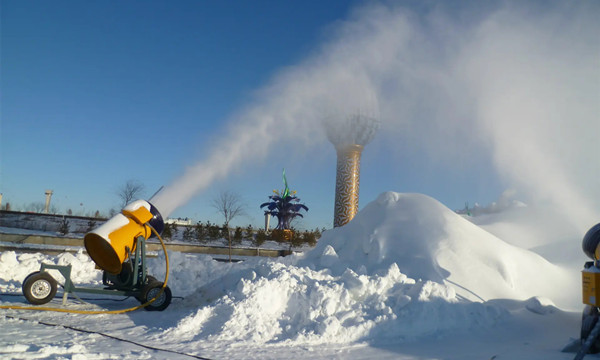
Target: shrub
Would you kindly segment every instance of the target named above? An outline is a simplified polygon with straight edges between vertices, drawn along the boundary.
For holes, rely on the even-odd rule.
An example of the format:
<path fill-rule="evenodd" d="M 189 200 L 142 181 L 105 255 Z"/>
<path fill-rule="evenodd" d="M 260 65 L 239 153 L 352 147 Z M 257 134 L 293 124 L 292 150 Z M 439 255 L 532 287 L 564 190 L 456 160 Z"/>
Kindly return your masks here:
<path fill-rule="evenodd" d="M 166 240 L 171 240 L 173 235 L 172 230 L 172 224 L 166 223 L 162 232 L 161 237 Z"/>
<path fill-rule="evenodd" d="M 86 233 L 87 233 L 93 230 L 96 226 L 96 221 L 92 220 L 89 220 L 87 223 Z"/>
<path fill-rule="evenodd" d="M 195 240 L 194 227 L 190 226 L 184 226 L 185 228 L 183 233 L 183 237 L 184 241 L 191 242 L 192 242 Z"/>
<path fill-rule="evenodd" d="M 210 240 L 215 240 L 220 238 L 220 228 L 214 224 L 209 224 L 211 223 L 207 222 L 208 230 L 208 236 Z"/>
<path fill-rule="evenodd" d="M 62 221 L 59 228 L 59 233 L 63 235 L 63 236 L 69 233 L 70 229 L 70 225 L 68 220 L 67 219 L 63 217 Z"/>
<path fill-rule="evenodd" d="M 249 226 L 245 229 L 244 238 L 245 239 L 252 241 L 254 241 L 254 230 L 252 226 L 253 225 L 247 225 Z"/>
<path fill-rule="evenodd" d="M 312 247 L 313 247 L 316 245 L 317 241 L 317 232 L 313 231 L 305 231 L 303 234 L 303 242 Z"/>
<path fill-rule="evenodd" d="M 198 222 L 195 226 L 195 235 L 199 242 L 203 243 L 207 242 L 208 231 L 207 230 L 208 222 L 206 227 L 200 222 Z"/>
<path fill-rule="evenodd" d="M 257 247 L 259 247 L 264 244 L 267 239 L 267 235 L 264 229 L 263 230 L 262 228 L 257 230 L 256 235 L 254 238 L 254 245 Z"/>
<path fill-rule="evenodd" d="M 241 244 L 243 237 L 243 235 L 242 228 L 238 226 L 238 227 L 235 228 L 235 231 L 233 237 L 233 243 L 236 244 Z"/>

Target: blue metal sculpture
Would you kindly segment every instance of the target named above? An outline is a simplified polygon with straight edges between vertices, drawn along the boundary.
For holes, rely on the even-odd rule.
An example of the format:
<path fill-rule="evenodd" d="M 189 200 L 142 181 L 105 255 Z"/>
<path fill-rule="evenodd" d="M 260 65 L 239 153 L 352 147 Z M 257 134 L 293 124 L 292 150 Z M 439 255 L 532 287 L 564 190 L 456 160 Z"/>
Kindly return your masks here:
<path fill-rule="evenodd" d="M 304 217 L 300 212 L 302 210 L 308 211 L 308 207 L 300 202 L 300 199 L 295 196 L 296 192 L 289 189 L 284 168 L 283 173 L 284 190 L 281 193 L 277 190 L 273 190 L 274 194 L 269 197 L 272 201 L 261 204 L 260 208 L 268 207 L 265 213 L 275 217 L 279 220 L 276 229 L 281 230 L 290 229 L 292 220 L 297 217 Z"/>

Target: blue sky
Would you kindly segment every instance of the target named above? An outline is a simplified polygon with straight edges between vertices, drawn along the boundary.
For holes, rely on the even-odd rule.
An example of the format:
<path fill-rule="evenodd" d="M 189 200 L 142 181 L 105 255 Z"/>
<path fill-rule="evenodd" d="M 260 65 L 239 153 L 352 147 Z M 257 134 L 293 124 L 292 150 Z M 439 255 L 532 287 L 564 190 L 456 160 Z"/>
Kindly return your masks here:
<path fill-rule="evenodd" d="M 171 3 L 160 1 L 119 3 L 115 2 L 8 2 L 2 2 L 2 188 L 5 204 L 8 200 L 17 206 L 43 200 L 45 188 L 54 190 L 54 203 L 60 208 L 78 211 L 82 202 L 87 211 L 97 209 L 104 211 L 119 204 L 114 190 L 131 178 L 138 179 L 146 185 L 149 195 L 177 174 L 186 163 L 201 155 L 202 143 L 224 124 L 228 115 L 279 68 L 293 63 L 304 56 L 321 37 L 325 27 L 344 15 L 352 1 L 335 1 L 324 6 L 318 1 L 297 3 L 294 7 L 280 2 L 237 2 L 233 6 L 220 1 Z M 139 147 L 148 147 L 149 156 L 139 154 Z M 273 173 L 274 184 L 279 185 L 280 173 Z"/>
<path fill-rule="evenodd" d="M 295 125 L 309 120 L 274 110 L 279 97 L 289 103 L 311 92 L 310 81 L 302 93 L 293 87 L 309 78 L 356 66 L 356 78 L 365 77 L 379 100 L 382 129 L 363 153 L 361 180 L 361 208 L 383 191 L 420 192 L 434 197 L 452 209 L 462 208 L 466 202 L 488 204 L 508 188 L 520 188 L 527 198 L 535 179 L 525 179 L 511 171 L 497 147 L 513 136 L 498 138 L 479 109 L 486 100 L 479 93 L 493 94 L 497 87 L 480 89 L 462 69 L 470 53 L 475 62 L 469 69 L 488 63 L 493 49 L 481 49 L 491 39 L 504 47 L 503 29 L 515 27 L 505 20 L 515 6 L 480 5 L 475 7 L 413 2 L 306 1 L 298 2 L 268 1 L 175 1 L 114 2 L 110 1 L 2 1 L 1 62 L 0 193 L 16 208 L 43 201 L 46 188 L 54 190 L 53 202 L 60 210 L 86 213 L 118 207 L 117 189 L 130 179 L 137 179 L 147 187 L 146 197 L 162 186 L 172 184 L 186 169 L 231 149 L 225 145 L 259 108 L 262 114 L 282 117 L 269 130 L 254 137 L 236 163 L 185 200 L 172 215 L 203 221 L 223 222 L 209 203 L 219 191 L 238 191 L 247 207 L 247 215 L 233 223 L 260 225 L 263 217 L 259 206 L 275 188 L 282 188 L 281 169 L 285 167 L 290 185 L 310 208 L 300 227 L 331 227 L 335 176 L 335 150 L 315 132 L 315 125 L 303 136 Z M 530 8 L 517 9 L 516 23 L 524 29 L 523 38 L 537 40 L 538 30 L 556 26 L 554 14 L 565 10 L 552 2 L 545 21 L 531 25 Z M 586 6 L 577 6 L 565 16 L 584 17 Z M 583 38 L 580 51 L 598 51 Z M 593 109 L 580 120 L 586 124 L 596 118 Z M 266 142 L 274 142 L 262 153 L 252 148 Z M 577 184 L 576 188 L 587 194 L 588 184 Z M 346 48 L 355 50 L 350 55 L 337 58 Z M 382 41 L 372 57 L 370 45 Z M 522 48 L 508 46 L 507 51 L 518 53 Z M 551 51 L 561 51 L 560 44 L 551 46 Z M 524 142 L 536 145 L 536 138 Z M 379 55 L 382 63 L 372 62 Z"/>

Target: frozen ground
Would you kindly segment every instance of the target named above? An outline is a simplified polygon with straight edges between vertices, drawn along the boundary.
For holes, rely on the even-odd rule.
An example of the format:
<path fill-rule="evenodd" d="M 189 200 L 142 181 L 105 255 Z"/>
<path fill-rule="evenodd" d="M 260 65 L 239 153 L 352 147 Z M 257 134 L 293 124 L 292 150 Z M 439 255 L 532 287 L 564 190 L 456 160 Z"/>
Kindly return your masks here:
<path fill-rule="evenodd" d="M 545 359 L 572 359 L 575 354 L 561 352 L 562 348 L 578 336 L 581 316 L 580 271 L 585 259 L 579 244 L 584 231 L 562 226 L 560 217 L 547 211 L 523 206 L 508 206 L 501 211 L 466 219 L 426 195 L 387 192 L 366 206 L 349 225 L 324 233 L 316 248 L 307 254 L 277 259 L 250 259 L 240 263 L 218 263 L 207 256 L 169 253 L 170 269 L 169 285 L 177 297 L 165 312 L 138 311 L 120 315 L 87 315 L 11 310 L 0 311 L 0 357 L 20 359 L 184 359 L 193 356 L 206 358 L 315 359 L 347 358 L 358 359 Z M 50 256 L 5 251 L 0 256 L 0 285 L 2 305 L 27 305 L 20 293 L 21 283 L 27 274 L 38 269 L 40 262 L 72 264 L 77 285 L 98 286 L 102 277 L 87 256 L 81 253 Z M 66 308 L 120 309 L 137 305 L 134 299 L 119 300 L 94 297 L 83 305 L 72 298 Z M 164 255 L 149 260 L 150 272 L 159 278 L 164 275 Z M 50 305 L 63 307 L 58 296 Z"/>

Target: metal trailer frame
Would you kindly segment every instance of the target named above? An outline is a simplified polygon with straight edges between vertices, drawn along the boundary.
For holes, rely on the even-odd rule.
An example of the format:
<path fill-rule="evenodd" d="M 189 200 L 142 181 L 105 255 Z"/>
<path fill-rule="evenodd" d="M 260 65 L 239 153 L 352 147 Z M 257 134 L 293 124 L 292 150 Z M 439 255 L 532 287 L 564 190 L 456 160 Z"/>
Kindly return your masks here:
<path fill-rule="evenodd" d="M 113 287 L 109 286 L 103 289 L 99 288 L 76 287 L 71 280 L 71 272 L 72 268 L 71 264 L 67 265 L 57 265 L 42 263 L 40 268 L 40 272 L 46 271 L 51 269 L 58 270 L 65 279 L 64 290 L 62 304 L 65 305 L 69 294 L 77 292 L 110 295 L 129 296 L 140 297 L 142 289 L 147 280 L 146 257 L 146 239 L 141 236 L 136 239 L 133 259 L 128 248 L 127 249 L 131 266 L 131 276 L 125 282 Z M 107 273 L 104 271 L 103 280 L 104 285 L 107 285 Z"/>

